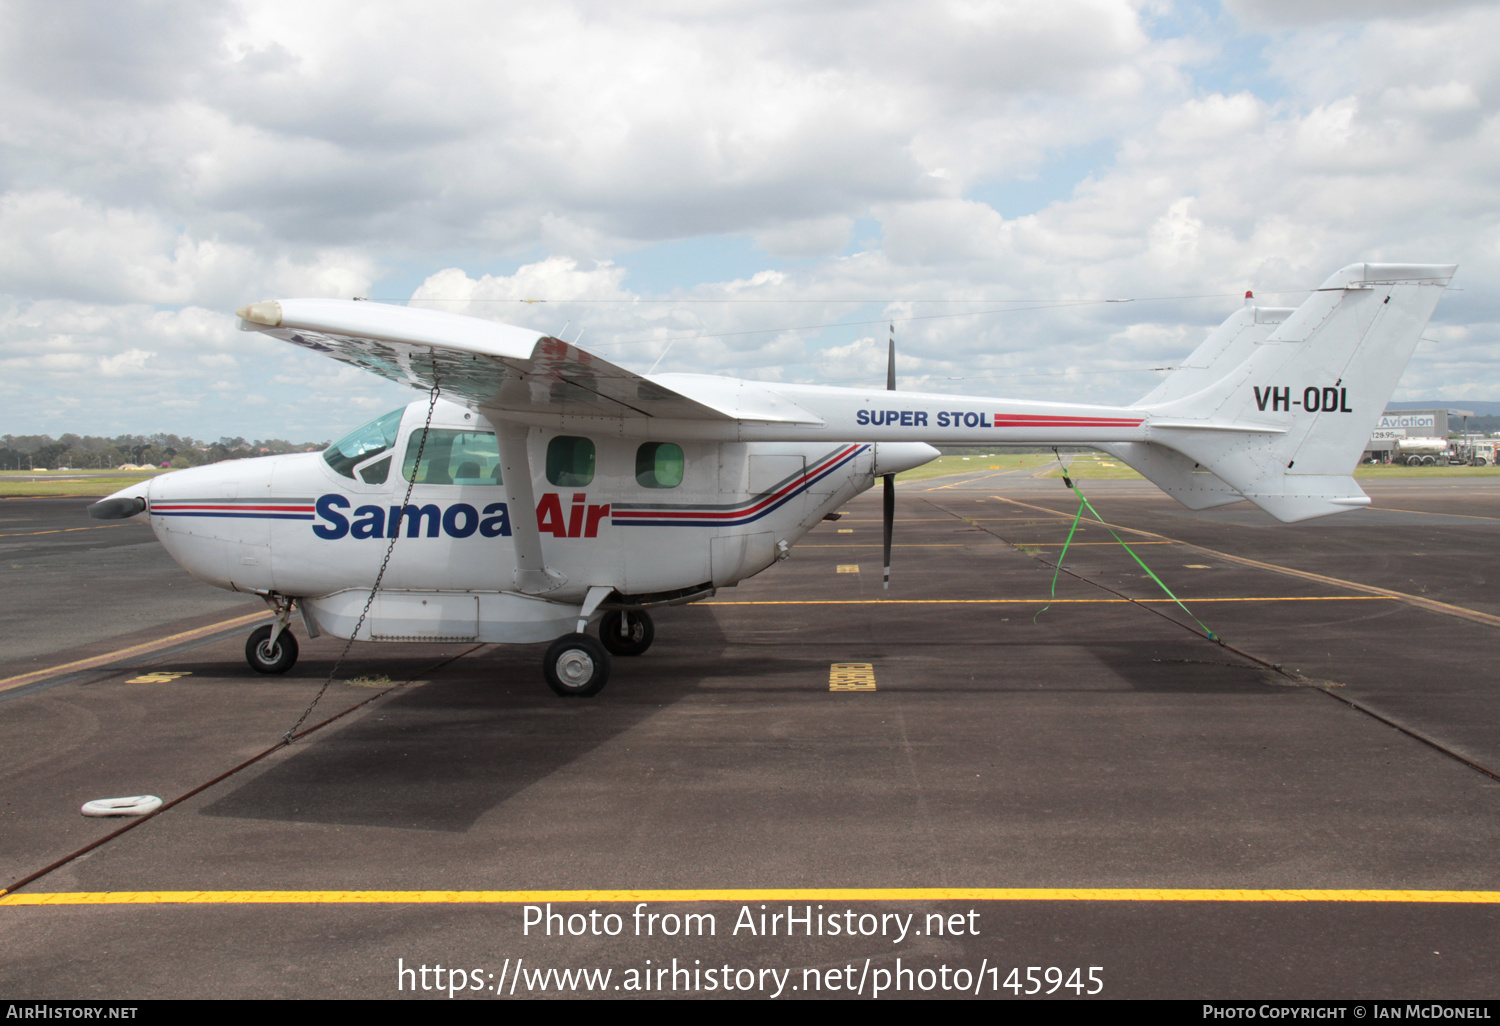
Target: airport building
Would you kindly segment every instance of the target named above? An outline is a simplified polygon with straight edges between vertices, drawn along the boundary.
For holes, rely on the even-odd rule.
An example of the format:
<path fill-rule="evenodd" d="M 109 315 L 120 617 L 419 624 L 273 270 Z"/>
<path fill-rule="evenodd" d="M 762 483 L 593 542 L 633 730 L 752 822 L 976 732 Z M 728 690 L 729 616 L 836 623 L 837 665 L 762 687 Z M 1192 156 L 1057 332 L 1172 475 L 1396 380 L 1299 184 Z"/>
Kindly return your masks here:
<path fill-rule="evenodd" d="M 1456 431 L 1461 428 L 1463 419 L 1476 415 L 1471 411 L 1449 408 L 1436 408 L 1421 410 L 1385 410 L 1367 445 L 1363 459 L 1387 460 L 1402 439 L 1448 439 L 1451 430 Z"/>

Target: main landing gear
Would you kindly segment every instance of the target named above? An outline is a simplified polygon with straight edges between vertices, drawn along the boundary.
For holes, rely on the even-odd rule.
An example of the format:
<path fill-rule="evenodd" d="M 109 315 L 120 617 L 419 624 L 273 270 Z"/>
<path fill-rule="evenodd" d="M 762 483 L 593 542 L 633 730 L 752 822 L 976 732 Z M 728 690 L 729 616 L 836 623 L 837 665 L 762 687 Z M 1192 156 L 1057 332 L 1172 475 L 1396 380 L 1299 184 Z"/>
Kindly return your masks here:
<path fill-rule="evenodd" d="M 600 692 L 608 681 L 610 670 L 610 655 L 635 656 L 644 653 L 654 639 L 654 626 L 650 615 L 641 610 L 607 612 L 601 620 L 599 640 L 581 632 L 565 635 L 552 643 L 543 659 L 543 672 L 548 684 L 556 694 L 565 697 L 590 697 Z"/>
<path fill-rule="evenodd" d="M 643 610 L 623 611 L 613 611 L 605 612 L 600 624 L 600 641 L 611 654 L 622 656 L 637 656 L 643 654 L 654 641 L 654 625 L 650 615 Z"/>

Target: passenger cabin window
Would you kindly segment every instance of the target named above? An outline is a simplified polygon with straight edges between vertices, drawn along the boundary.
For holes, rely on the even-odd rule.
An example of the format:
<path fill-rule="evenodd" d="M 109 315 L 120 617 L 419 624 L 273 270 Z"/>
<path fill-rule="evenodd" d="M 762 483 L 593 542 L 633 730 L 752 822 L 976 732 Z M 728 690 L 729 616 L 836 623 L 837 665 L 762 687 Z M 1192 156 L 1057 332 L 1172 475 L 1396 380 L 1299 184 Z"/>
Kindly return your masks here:
<path fill-rule="evenodd" d="M 402 467 L 402 474 L 406 480 L 424 484 L 479 486 L 493 486 L 502 484 L 500 460 L 495 435 L 489 432 L 437 429 L 425 430 L 426 442 L 423 446 L 423 431 L 414 431 L 409 439 Z M 421 448 L 421 461 L 418 467 L 418 449 Z"/>
<path fill-rule="evenodd" d="M 636 481 L 644 488 L 674 488 L 682 483 L 684 471 L 684 456 L 682 448 L 674 443 L 648 442 L 638 448 L 636 459 Z"/>
<path fill-rule="evenodd" d="M 367 483 L 384 483 L 390 467 L 390 460 L 376 461 L 372 459 L 393 446 L 397 436 L 405 406 L 392 411 L 350 433 L 324 451 L 323 457 L 330 467 L 342 476 L 355 479 L 356 467 L 365 464 L 360 470 L 360 478 Z"/>
<path fill-rule="evenodd" d="M 584 487 L 591 483 L 595 470 L 595 445 L 589 438 L 569 436 L 557 436 L 549 442 L 546 461 L 546 477 L 551 484 L 561 487 Z"/>

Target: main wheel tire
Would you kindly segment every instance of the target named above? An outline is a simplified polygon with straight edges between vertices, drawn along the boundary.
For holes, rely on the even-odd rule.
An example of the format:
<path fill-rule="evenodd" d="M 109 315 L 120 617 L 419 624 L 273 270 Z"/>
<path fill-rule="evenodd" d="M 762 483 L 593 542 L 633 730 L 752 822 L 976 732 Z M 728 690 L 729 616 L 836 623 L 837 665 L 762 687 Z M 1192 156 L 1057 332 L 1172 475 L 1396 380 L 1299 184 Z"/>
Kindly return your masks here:
<path fill-rule="evenodd" d="M 252 669 L 261 674 L 278 674 L 287 672 L 295 663 L 298 657 L 298 642 L 290 630 L 283 630 L 277 639 L 274 649 L 268 646 L 272 631 L 272 625 L 267 625 L 254 630 L 247 640 L 245 652 L 247 661 Z"/>
<path fill-rule="evenodd" d="M 555 693 L 564 697 L 590 697 L 597 694 L 607 683 L 610 669 L 609 656 L 597 640 L 587 634 L 573 633 L 559 638 L 549 647 L 543 662 L 543 671 L 548 684 Z"/>
<path fill-rule="evenodd" d="M 643 610 L 623 611 L 612 610 L 604 614 L 600 624 L 600 641 L 609 653 L 619 656 L 640 656 L 650 647 L 654 639 L 654 623 L 648 613 Z M 623 621 L 625 633 L 621 629 Z"/>

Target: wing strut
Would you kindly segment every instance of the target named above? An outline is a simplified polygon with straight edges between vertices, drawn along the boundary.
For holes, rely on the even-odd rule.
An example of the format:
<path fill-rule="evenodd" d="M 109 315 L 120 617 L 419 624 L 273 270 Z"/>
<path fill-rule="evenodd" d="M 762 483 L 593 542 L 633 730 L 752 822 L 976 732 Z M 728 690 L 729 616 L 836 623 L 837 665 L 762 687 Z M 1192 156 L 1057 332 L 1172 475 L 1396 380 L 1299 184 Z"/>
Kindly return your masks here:
<path fill-rule="evenodd" d="M 552 591 L 566 583 L 567 579 L 561 572 L 545 566 L 541 543 L 527 447 L 527 425 L 491 418 L 496 430 L 501 463 L 503 483 L 506 491 L 512 537 L 515 547 L 517 566 L 514 576 L 514 589 L 523 593 L 537 595 Z"/>

